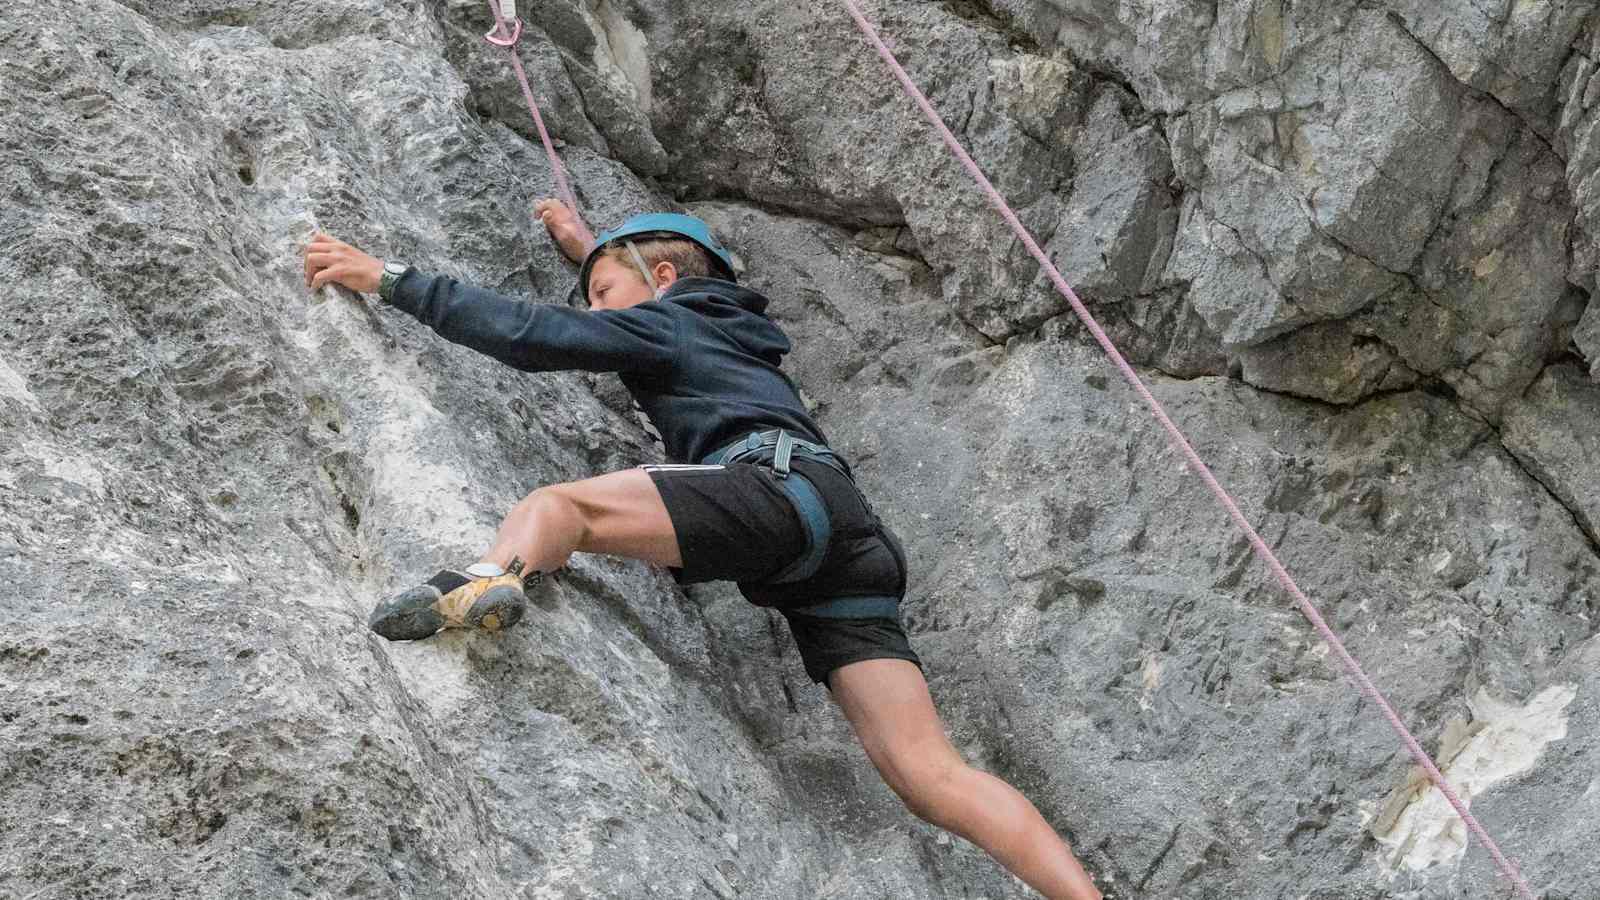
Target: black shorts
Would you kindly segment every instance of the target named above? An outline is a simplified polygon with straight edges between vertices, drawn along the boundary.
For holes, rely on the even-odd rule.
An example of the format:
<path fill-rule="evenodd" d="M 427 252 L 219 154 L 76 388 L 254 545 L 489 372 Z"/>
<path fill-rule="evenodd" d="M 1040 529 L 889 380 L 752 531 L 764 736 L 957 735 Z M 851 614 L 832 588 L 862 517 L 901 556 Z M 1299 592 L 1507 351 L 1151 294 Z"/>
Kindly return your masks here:
<path fill-rule="evenodd" d="M 815 546 L 801 510 L 770 466 L 742 463 L 708 466 L 645 466 L 661 496 L 675 528 L 683 565 L 672 573 L 683 585 L 718 580 L 733 580 L 751 603 L 775 608 L 785 616 L 810 678 L 826 686 L 829 672 L 852 662 L 881 658 L 904 659 L 922 666 L 901 626 L 897 605 L 905 592 L 906 569 L 903 551 L 894 535 L 881 524 L 851 480 L 825 464 L 796 457 L 790 478 L 803 478 L 814 487 L 826 511 L 830 533 L 824 548 Z M 820 555 L 820 562 L 806 578 L 779 584 L 770 583 L 809 554 Z M 853 604 L 875 604 L 869 615 L 853 615 Z"/>

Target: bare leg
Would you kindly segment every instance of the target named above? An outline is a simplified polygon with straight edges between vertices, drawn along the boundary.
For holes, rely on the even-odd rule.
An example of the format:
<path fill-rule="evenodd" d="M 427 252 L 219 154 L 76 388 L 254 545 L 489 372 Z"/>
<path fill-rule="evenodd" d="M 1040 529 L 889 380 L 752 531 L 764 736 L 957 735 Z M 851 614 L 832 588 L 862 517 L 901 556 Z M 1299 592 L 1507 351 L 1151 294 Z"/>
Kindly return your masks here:
<path fill-rule="evenodd" d="M 634 468 L 585 480 L 539 488 L 523 500 L 505 517 L 494 544 L 481 560 L 507 568 L 513 558 L 521 558 L 530 570 L 548 572 L 561 568 L 574 551 L 612 554 L 667 566 L 681 566 L 677 537 L 658 491 L 645 471 Z"/>
<path fill-rule="evenodd" d="M 512 571 L 515 558 L 539 573 L 557 570 L 578 550 L 624 556 L 671 566 L 681 565 L 675 531 L 655 485 L 646 472 L 634 469 L 573 483 L 541 488 L 519 503 L 504 520 L 494 545 L 481 560 L 499 566 L 500 574 L 475 576 L 449 572 L 379 603 L 367 620 L 371 630 L 392 641 L 423 640 L 448 627 L 468 627 L 494 631 L 517 624 L 525 613 L 524 570 Z"/>
<path fill-rule="evenodd" d="M 854 663 L 835 670 L 828 678 L 833 694 L 879 772 L 912 813 L 979 846 L 1013 874 L 1051 900 L 1101 900 L 1101 894 L 1068 847 L 1027 799 L 1004 781 L 968 766 L 946 737 L 920 669 L 908 660 L 878 659 Z"/>

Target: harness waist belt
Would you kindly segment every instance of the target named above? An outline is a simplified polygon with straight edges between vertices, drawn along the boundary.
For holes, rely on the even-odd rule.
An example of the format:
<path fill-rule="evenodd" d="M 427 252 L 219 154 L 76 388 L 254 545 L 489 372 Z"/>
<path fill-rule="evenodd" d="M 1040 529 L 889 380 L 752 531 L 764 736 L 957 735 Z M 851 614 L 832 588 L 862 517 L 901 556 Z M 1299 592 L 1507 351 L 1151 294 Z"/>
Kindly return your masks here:
<path fill-rule="evenodd" d="M 760 455 L 769 448 L 773 448 L 772 468 L 780 478 L 787 478 L 791 471 L 791 459 L 797 451 L 831 467 L 853 480 L 853 476 L 844 460 L 828 447 L 797 438 L 787 431 L 780 429 L 752 433 L 707 456 L 702 462 L 706 464 L 729 464 Z"/>

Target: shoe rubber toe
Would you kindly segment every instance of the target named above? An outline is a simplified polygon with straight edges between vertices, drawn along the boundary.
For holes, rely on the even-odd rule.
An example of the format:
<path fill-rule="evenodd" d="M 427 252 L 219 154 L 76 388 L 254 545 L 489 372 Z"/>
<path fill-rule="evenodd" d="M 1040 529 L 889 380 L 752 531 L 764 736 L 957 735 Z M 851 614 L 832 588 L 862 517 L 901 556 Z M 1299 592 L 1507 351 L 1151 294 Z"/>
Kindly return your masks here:
<path fill-rule="evenodd" d="M 378 606 L 369 618 L 369 626 L 374 632 L 391 641 L 420 640 L 434 635 L 445 626 L 444 617 L 434 608 L 439 596 L 438 592 L 424 586 L 412 589 Z"/>
<path fill-rule="evenodd" d="M 490 631 L 499 631 L 513 626 L 520 621 L 526 611 L 526 599 L 523 589 L 514 585 L 496 585 L 475 601 L 466 618 L 470 626 Z"/>

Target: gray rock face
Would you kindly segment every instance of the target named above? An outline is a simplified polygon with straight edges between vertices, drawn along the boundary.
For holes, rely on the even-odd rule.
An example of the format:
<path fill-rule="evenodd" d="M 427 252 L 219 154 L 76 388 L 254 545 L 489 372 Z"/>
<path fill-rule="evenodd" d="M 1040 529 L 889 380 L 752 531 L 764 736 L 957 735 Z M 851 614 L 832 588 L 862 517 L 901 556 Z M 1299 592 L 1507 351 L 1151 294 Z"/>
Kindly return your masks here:
<path fill-rule="evenodd" d="M 1191 300 L 1227 343 L 1250 349 L 1310 324 L 1341 321 L 1340 330 L 1373 345 L 1354 355 L 1336 352 L 1304 368 L 1284 369 L 1268 360 L 1308 356 L 1291 347 L 1242 353 L 1252 384 L 1345 403 L 1383 388 L 1396 364 L 1455 391 L 1478 413 L 1491 419 L 1536 376 L 1566 318 L 1568 227 L 1562 163 L 1536 128 L 1457 78 L 1397 17 L 1368 7 L 1306 29 L 1303 43 L 1284 50 L 1274 77 L 1196 103 L 1177 115 L 1173 132 L 1179 174 L 1192 186 L 1169 273 L 1192 284 Z"/>
<path fill-rule="evenodd" d="M 298 247 L 318 227 L 372 251 L 538 302 L 562 302 L 573 274 L 529 216 L 529 200 L 553 194 L 551 174 L 480 0 L 90 2 L 85 13 L 17 0 L 0 21 L 0 574 L 8 585 L 0 658 L 0 897 L 1018 898 L 1031 895 L 978 850 L 913 818 L 879 780 L 825 692 L 806 679 L 781 619 L 718 587 L 683 593 L 645 565 L 580 555 L 517 631 L 386 645 L 363 622 L 377 597 L 479 553 L 505 511 L 532 488 L 649 461 L 652 451 L 611 377 L 521 374 L 438 339 L 412 319 L 343 291 L 303 288 Z M 1600 575 L 1595 290 L 1600 14 L 1588 3 L 1353 3 L 1008 0 L 932 4 L 882 0 L 868 5 L 920 82 L 1220 476 L 1544 898 L 1600 894 L 1592 843 Z M 1389 727 L 1350 690 L 1325 650 L 867 49 L 836 4 L 559 0 L 531 5 L 521 54 L 594 226 L 677 206 L 710 220 L 797 344 L 787 366 L 913 558 L 906 622 L 956 746 L 1031 797 L 1118 900 L 1268 898 L 1453 900 L 1501 895 L 1494 868 L 1415 778 Z"/>
<path fill-rule="evenodd" d="M 1562 102 L 1560 122 L 1554 144 L 1567 161 L 1567 179 L 1577 214 L 1569 279 L 1592 294 L 1596 288 L 1595 273 L 1600 270 L 1600 245 L 1595 238 L 1600 232 L 1600 187 L 1594 176 L 1600 157 L 1600 83 L 1595 74 L 1600 65 L 1600 34 L 1591 23 L 1577 43 L 1562 70 L 1558 85 L 1558 96 Z M 1590 361 L 1600 359 L 1591 324 L 1579 344 Z"/>

